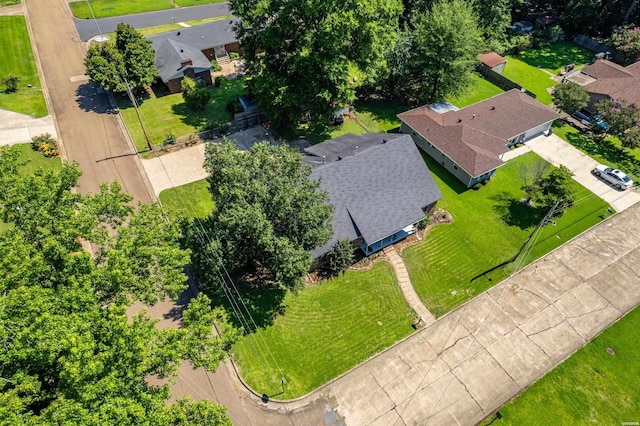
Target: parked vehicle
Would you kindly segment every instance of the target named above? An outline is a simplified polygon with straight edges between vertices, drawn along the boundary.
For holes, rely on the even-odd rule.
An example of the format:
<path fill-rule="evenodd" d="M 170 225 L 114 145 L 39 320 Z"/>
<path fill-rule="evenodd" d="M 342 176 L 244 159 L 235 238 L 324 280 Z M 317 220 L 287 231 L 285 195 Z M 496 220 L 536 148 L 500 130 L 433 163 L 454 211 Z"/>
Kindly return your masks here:
<path fill-rule="evenodd" d="M 603 130 L 609 130 L 609 125 L 604 121 L 600 115 L 591 113 L 591 112 L 584 108 L 582 108 L 574 113 L 573 116 L 579 120 L 585 125 L 591 126 L 595 124 Z"/>
<path fill-rule="evenodd" d="M 594 174 L 612 185 L 620 190 L 629 188 L 633 185 L 633 181 L 623 172 L 619 170 L 608 167 L 604 165 L 598 164 L 593 170 Z"/>

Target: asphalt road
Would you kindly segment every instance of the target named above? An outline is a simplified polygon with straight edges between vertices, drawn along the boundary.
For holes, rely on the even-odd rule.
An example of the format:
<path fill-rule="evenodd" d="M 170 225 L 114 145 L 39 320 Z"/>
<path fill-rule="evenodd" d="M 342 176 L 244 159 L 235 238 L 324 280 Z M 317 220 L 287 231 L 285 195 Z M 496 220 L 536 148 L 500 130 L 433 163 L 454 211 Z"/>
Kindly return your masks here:
<path fill-rule="evenodd" d="M 66 0 L 25 0 L 25 12 L 40 71 L 48 107 L 57 124 L 59 139 L 62 143 L 63 159 L 78 162 L 83 173 L 79 181 L 80 192 L 97 192 L 102 183 L 118 181 L 126 192 L 132 195 L 136 201 L 148 202 L 154 199 L 135 150 L 128 141 L 118 115 L 112 113 L 107 95 L 98 93 L 96 85 L 88 82 L 84 74 L 84 60 L 86 44 L 79 39 Z"/>
<path fill-rule="evenodd" d="M 72 18 L 82 41 L 86 41 L 99 34 L 98 25 L 102 33 L 107 33 L 115 31 L 119 23 L 123 22 L 131 25 L 135 28 L 141 28 L 208 18 L 212 17 L 225 16 L 232 14 L 227 3 L 217 3 L 191 7 L 173 9 L 161 11 L 98 19 L 95 21 L 92 19 L 82 19 Z"/>

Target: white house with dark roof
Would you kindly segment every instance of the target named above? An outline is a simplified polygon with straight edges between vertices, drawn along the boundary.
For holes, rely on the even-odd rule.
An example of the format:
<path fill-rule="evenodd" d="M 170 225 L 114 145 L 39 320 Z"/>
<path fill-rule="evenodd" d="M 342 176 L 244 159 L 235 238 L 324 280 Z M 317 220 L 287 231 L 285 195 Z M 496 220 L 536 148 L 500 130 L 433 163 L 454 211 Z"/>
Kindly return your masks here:
<path fill-rule="evenodd" d="M 416 224 L 430 212 L 442 195 L 413 140 L 408 135 L 368 133 L 362 136 L 349 134 L 306 148 L 303 162 L 314 167 L 310 177 L 320 183 L 320 187 L 327 192 L 334 209 L 332 220 L 333 236 L 326 244 L 312 251 L 312 257 L 318 258 L 334 246 L 339 238 L 346 238 L 362 249 L 365 254 L 371 254 L 414 233 Z"/>
<path fill-rule="evenodd" d="M 553 121 L 561 116 L 557 113 L 519 90 L 515 89 L 460 109 L 448 109 L 437 111 L 429 106 L 420 107 L 397 115 L 401 121 L 401 133 L 410 134 L 417 145 L 456 177 L 467 187 L 471 187 L 477 183 L 491 178 L 495 173 L 497 168 L 504 164 L 502 157 L 514 144 L 523 143 L 548 131 Z"/>

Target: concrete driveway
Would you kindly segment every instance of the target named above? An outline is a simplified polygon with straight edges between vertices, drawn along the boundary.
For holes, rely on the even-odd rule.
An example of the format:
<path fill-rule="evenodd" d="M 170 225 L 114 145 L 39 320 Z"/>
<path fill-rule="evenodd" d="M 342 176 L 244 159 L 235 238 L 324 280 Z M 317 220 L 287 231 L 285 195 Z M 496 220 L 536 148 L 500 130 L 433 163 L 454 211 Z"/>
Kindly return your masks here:
<path fill-rule="evenodd" d="M 40 118 L 35 118 L 27 115 L 0 109 L 0 145 L 11 145 L 19 143 L 31 142 L 31 138 L 37 135 L 48 133 L 57 139 L 57 134 L 53 119 L 50 115 Z"/>
<path fill-rule="evenodd" d="M 597 162 L 553 133 L 550 137 L 541 136 L 526 143 L 526 145 L 531 150 L 555 166 L 563 165 L 570 169 L 574 174 L 574 179 L 590 191 L 610 204 L 616 211 L 621 212 L 640 201 L 640 192 L 637 187 L 626 190 L 617 190 L 591 173 Z M 584 197 L 584 194 L 579 194 L 578 199 Z"/>

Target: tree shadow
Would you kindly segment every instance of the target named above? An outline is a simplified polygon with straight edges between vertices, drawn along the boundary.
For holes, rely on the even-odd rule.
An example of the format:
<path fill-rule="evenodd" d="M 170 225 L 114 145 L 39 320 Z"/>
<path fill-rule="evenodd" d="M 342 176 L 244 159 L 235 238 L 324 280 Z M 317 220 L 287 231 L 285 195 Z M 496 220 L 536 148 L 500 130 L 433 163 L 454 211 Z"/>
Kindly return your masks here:
<path fill-rule="evenodd" d="M 268 277 L 254 272 L 235 272 L 232 276 L 233 284 L 226 280 L 226 287 L 207 295 L 212 299 L 214 305 L 221 306 L 229 313 L 230 322 L 235 326 L 250 332 L 256 328 L 263 328 L 272 324 L 278 315 L 284 314 L 286 307 L 282 303 L 288 290 Z"/>
<path fill-rule="evenodd" d="M 545 210 L 537 207 L 533 207 L 521 200 L 517 199 L 509 192 L 504 191 L 488 198 L 496 202 L 492 209 L 501 216 L 506 225 L 518 227 L 523 230 L 529 229 L 538 224 L 545 213 Z"/>
<path fill-rule="evenodd" d="M 199 111 L 195 111 L 187 106 L 188 105 L 184 102 L 172 105 L 171 107 L 174 114 L 185 124 L 193 127 L 199 129 L 206 127 L 208 123 L 207 117 L 205 113 L 206 110 Z"/>
<path fill-rule="evenodd" d="M 593 58 L 593 53 L 587 49 L 569 41 L 560 41 L 543 46 L 537 49 L 531 49 L 519 54 L 517 58 L 530 65 L 536 67 L 544 68 L 550 70 L 556 70 L 567 65 L 572 63 L 577 65 L 591 62 Z"/>
<path fill-rule="evenodd" d="M 566 136 L 570 144 L 592 156 L 598 156 L 613 164 L 627 173 L 640 178 L 640 161 L 627 151 L 615 145 L 612 141 L 599 139 L 598 136 L 593 136 L 570 132 Z"/>
<path fill-rule="evenodd" d="M 93 112 L 101 114 L 117 114 L 117 108 L 112 107 L 108 97 L 108 94 L 104 92 L 100 85 L 89 81 L 79 86 L 76 91 L 76 102 L 81 109 L 88 112 Z"/>

